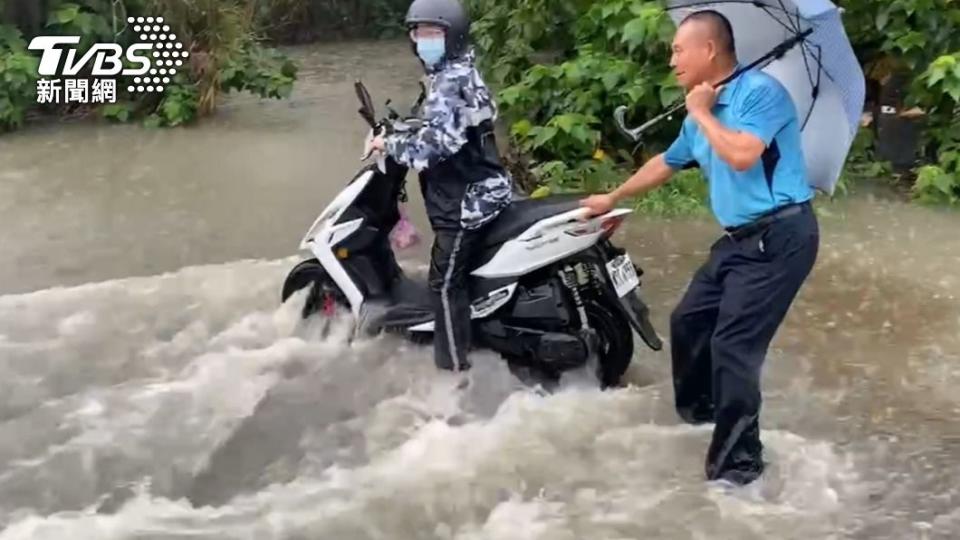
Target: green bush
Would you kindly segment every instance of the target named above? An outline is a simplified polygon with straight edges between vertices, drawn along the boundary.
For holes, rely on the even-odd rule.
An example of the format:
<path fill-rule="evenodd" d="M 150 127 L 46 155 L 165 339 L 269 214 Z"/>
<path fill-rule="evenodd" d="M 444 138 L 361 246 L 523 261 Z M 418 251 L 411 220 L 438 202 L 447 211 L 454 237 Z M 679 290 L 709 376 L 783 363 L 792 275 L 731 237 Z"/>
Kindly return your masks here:
<path fill-rule="evenodd" d="M 508 123 L 513 144 L 532 159 L 533 172 L 538 184 L 555 190 L 600 191 L 623 181 L 640 161 L 664 149 L 676 133 L 681 117 L 670 120 L 648 134 L 642 151 L 637 152 L 614 126 L 613 112 L 620 105 L 628 106 L 627 122 L 638 123 L 661 112 L 683 95 L 668 65 L 674 26 L 661 1 L 609 0 L 600 2 L 547 1 L 476 5 L 474 9 L 489 8 L 473 27 L 488 71 L 494 74 L 494 84 L 503 87 L 497 98 Z M 682 187 L 651 195 L 642 206 L 650 210 L 662 209 L 660 197 L 676 198 L 681 206 L 701 206 L 702 192 L 681 181 Z M 531 58 L 544 50 L 553 51 L 558 58 L 552 63 L 532 63 Z M 550 8 L 557 13 L 555 28 L 550 26 Z"/>
<path fill-rule="evenodd" d="M 928 125 L 924 135 L 925 146 L 934 158 L 932 164 L 921 166 L 917 172 L 917 181 L 913 188 L 914 195 L 922 202 L 935 203 L 960 204 L 960 51 L 936 58 L 917 80 L 913 93 L 915 102 L 926 110 L 928 115 Z"/>
<path fill-rule="evenodd" d="M 403 17 L 411 0 L 262 0 L 254 5 L 254 21 L 257 32 L 275 42 L 288 43 L 345 38 L 369 37 L 382 38 L 399 36 L 404 32 Z"/>
<path fill-rule="evenodd" d="M 19 31 L 9 25 L 0 25 L 0 132 L 19 128 L 24 122 L 26 113 L 36 102 L 36 82 L 39 63 L 26 49 L 26 45 Z"/>

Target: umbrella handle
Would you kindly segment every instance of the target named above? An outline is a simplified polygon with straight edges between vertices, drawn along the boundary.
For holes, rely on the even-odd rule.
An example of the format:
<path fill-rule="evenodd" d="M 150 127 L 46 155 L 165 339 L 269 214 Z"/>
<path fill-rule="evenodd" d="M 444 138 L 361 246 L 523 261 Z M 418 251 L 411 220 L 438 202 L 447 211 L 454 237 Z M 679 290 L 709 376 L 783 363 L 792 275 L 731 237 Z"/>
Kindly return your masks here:
<path fill-rule="evenodd" d="M 615 109 L 614 114 L 615 123 L 621 132 L 626 136 L 636 142 L 640 140 L 640 136 L 647 130 L 673 115 L 685 106 L 685 102 L 681 102 L 665 112 L 655 117 L 636 128 L 631 129 L 626 127 L 625 122 L 625 115 L 627 108 L 626 106 L 620 106 Z"/>

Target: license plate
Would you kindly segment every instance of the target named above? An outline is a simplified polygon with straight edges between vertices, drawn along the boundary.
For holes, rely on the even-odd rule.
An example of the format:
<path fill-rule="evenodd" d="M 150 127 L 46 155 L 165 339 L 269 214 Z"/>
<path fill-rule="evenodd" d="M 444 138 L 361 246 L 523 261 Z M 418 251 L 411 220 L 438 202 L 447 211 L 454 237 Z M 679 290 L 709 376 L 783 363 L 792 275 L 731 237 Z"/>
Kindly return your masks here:
<path fill-rule="evenodd" d="M 615 258 L 607 263 L 606 267 L 618 297 L 623 297 L 639 285 L 639 280 L 634 266 L 628 255 L 624 254 Z"/>

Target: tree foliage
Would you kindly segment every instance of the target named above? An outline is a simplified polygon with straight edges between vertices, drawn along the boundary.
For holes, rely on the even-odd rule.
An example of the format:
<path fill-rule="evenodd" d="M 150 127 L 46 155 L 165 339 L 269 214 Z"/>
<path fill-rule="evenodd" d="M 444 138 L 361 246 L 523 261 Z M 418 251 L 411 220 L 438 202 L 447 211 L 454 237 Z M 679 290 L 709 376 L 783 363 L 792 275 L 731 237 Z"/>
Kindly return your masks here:
<path fill-rule="evenodd" d="M 258 38 L 256 15 L 261 2 L 251 0 L 45 0 L 27 10 L 12 8 L 28 4 L 23 0 L 0 0 L 0 13 L 19 15 L 0 22 L 0 131 L 20 127 L 30 112 L 65 115 L 98 113 L 109 120 L 122 122 L 139 119 L 152 126 L 178 126 L 213 112 L 220 96 L 231 91 L 250 92 L 262 97 L 283 98 L 290 94 L 298 69 L 286 56 L 264 45 Z M 38 59 L 35 52 L 26 50 L 26 42 L 35 35 L 80 35 L 79 52 L 81 56 L 95 43 L 117 43 L 123 46 L 131 45 L 136 36 L 127 23 L 127 17 L 162 15 L 191 55 L 190 61 L 180 70 L 162 94 L 130 94 L 122 83 L 117 86 L 117 103 L 96 107 L 88 105 L 37 105 L 35 97 Z M 90 64 L 79 75 L 89 74 Z"/>

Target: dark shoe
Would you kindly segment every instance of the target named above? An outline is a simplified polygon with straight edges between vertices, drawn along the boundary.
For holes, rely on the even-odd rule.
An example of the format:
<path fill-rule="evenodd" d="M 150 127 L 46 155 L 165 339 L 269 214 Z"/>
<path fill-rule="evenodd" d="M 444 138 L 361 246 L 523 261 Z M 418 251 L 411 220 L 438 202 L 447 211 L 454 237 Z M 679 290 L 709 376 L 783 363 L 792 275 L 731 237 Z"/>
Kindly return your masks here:
<path fill-rule="evenodd" d="M 763 466 L 758 467 L 730 469 L 722 473 L 718 479 L 729 482 L 738 486 L 745 486 L 759 479 L 763 472 Z"/>
<path fill-rule="evenodd" d="M 714 413 L 714 409 L 713 404 L 705 401 L 699 401 L 689 406 L 683 407 L 677 407 L 678 414 L 685 423 L 696 425 L 715 422 Z"/>
<path fill-rule="evenodd" d="M 739 451 L 733 458 L 728 460 L 728 466 L 718 471 L 716 467 L 713 467 L 708 463 L 706 467 L 706 476 L 708 480 L 723 480 L 739 486 L 743 486 L 751 483 L 759 478 L 764 471 L 765 467 L 761 454 L 751 455 L 745 452 Z"/>

